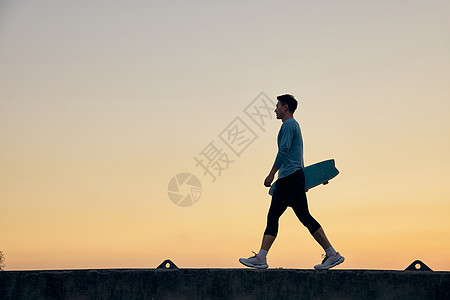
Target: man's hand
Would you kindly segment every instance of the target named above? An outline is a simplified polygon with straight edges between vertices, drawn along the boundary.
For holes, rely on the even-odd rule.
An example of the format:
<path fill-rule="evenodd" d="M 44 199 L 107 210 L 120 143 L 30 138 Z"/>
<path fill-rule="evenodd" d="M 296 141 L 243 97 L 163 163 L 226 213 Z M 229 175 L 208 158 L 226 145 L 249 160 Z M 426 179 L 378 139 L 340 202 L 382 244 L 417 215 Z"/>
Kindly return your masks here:
<path fill-rule="evenodd" d="M 274 178 L 274 174 L 270 173 L 266 178 L 264 182 L 264 184 L 266 187 L 270 187 L 272 182 L 273 182 Z"/>
<path fill-rule="evenodd" d="M 273 182 L 274 178 L 275 175 L 278 170 L 278 168 L 274 167 L 273 166 L 269 174 L 266 178 L 264 182 L 264 184 L 266 187 L 270 187 L 272 182 Z"/>

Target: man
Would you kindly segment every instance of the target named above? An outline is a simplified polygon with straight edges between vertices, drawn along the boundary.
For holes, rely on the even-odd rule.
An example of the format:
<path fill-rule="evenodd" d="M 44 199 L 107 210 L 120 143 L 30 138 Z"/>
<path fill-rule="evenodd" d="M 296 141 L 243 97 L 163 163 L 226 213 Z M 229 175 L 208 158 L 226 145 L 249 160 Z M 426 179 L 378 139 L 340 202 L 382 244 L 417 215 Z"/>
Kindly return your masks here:
<path fill-rule="evenodd" d="M 255 256 L 246 259 L 242 258 L 238 260 L 246 266 L 250 267 L 263 269 L 268 268 L 267 260 L 266 256 L 278 233 L 278 225 L 279 219 L 289 205 L 292 208 L 300 221 L 309 231 L 314 238 L 326 252 L 325 256 L 321 264 L 314 266 L 315 269 L 329 269 L 343 262 L 344 258 L 332 247 L 321 226 L 309 213 L 306 196 L 305 179 L 302 169 L 304 168 L 303 153 L 303 142 L 300 127 L 293 115 L 297 107 L 297 100 L 291 95 L 286 94 L 277 97 L 277 102 L 275 111 L 277 118 L 282 120 L 282 125 L 279 132 L 277 140 L 278 144 L 278 152 L 273 167 L 264 182 L 265 187 L 270 187 L 278 170 L 278 178 L 271 202 L 267 218 L 267 225 L 264 233 L 260 250 Z"/>

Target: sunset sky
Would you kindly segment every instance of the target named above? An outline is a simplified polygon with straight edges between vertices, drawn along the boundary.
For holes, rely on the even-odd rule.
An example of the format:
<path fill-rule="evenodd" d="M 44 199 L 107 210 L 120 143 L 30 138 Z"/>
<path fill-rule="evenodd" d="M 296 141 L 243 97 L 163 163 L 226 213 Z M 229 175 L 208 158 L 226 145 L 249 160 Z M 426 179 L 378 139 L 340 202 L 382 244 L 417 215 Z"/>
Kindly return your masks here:
<path fill-rule="evenodd" d="M 307 193 L 311 214 L 322 224 L 333 246 L 347 259 L 339 269 L 404 269 L 418 258 L 434 270 L 450 270 L 450 57 L 450 4 L 449 0 L 349 1 L 50 1 L 3 0 L 0 4 L 0 246 L 5 256 L 6 270 L 94 268 L 154 268 L 168 258 L 181 268 L 242 268 L 238 259 L 259 250 L 271 197 L 263 183 L 273 164 L 277 152 L 276 137 L 281 124 L 273 112 L 277 94 L 292 93 L 300 102 L 295 116 L 303 131 L 305 165 L 334 158 L 340 174 L 327 185 L 316 187 Z M 309 269 L 320 262 L 323 251 L 289 208 L 280 220 L 280 233 L 268 256 L 269 267 Z M 201 183 L 201 196 L 195 204 L 187 207 L 176 206 L 168 196 L 169 182 L 180 173 L 193 174 Z M 213 145 L 229 163 L 214 180 L 197 163 Z M 226 142 L 231 129 L 246 128 L 237 152 Z M 265 116 L 259 119 L 249 112 L 263 102 L 272 110 L 261 109 Z M 190 192 L 185 185 L 179 193 Z"/>

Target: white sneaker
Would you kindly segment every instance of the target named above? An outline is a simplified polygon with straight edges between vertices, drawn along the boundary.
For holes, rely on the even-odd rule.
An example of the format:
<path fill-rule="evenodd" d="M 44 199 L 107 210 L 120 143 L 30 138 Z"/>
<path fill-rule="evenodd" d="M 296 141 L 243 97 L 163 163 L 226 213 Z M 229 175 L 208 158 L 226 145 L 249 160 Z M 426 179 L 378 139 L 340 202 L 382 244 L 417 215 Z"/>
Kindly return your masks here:
<path fill-rule="evenodd" d="M 255 255 L 246 259 L 247 258 L 241 258 L 240 257 L 239 262 L 248 267 L 256 268 L 260 269 L 264 269 L 268 268 L 268 266 L 266 258 L 262 259 L 259 258 L 255 252 L 253 252 Z"/>
<path fill-rule="evenodd" d="M 316 265 L 313 267 L 317 270 L 326 270 L 338 265 L 344 261 L 344 257 L 338 253 L 334 256 L 324 256 L 324 258 L 321 264 Z"/>

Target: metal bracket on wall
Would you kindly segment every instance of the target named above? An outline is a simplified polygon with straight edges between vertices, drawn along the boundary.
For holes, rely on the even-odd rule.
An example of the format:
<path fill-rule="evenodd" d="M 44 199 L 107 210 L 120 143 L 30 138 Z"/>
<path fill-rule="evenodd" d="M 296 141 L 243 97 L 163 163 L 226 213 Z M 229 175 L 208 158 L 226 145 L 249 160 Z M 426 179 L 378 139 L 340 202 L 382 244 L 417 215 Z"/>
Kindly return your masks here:
<path fill-rule="evenodd" d="M 415 260 L 412 264 L 408 266 L 405 270 L 412 271 L 432 271 L 432 269 L 430 268 L 421 261 L 419 260 Z"/>
<path fill-rule="evenodd" d="M 157 267 L 157 269 L 178 269 L 178 267 L 170 260 L 168 259 L 166 260 Z"/>

